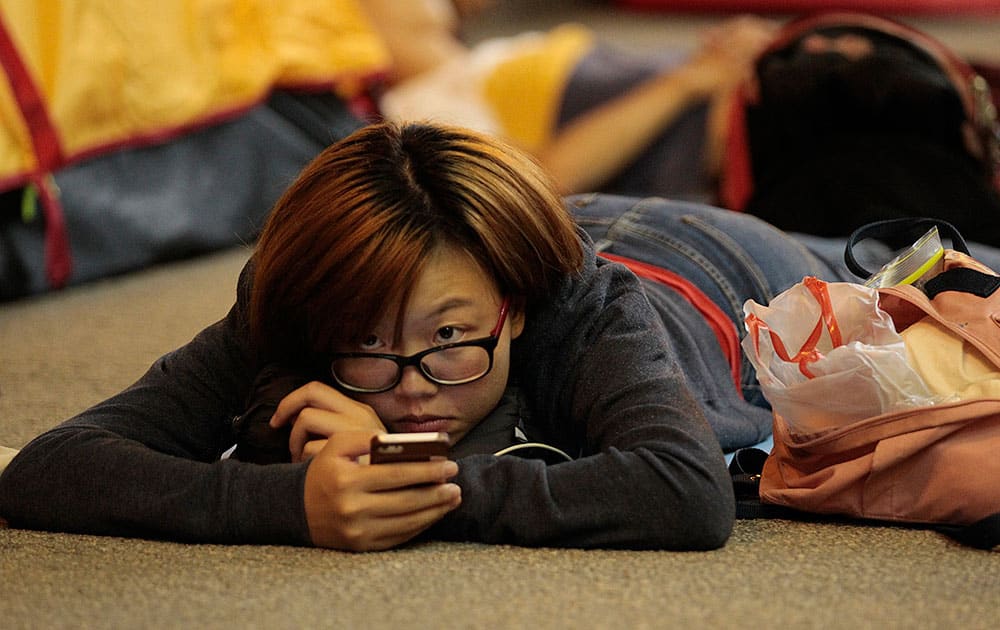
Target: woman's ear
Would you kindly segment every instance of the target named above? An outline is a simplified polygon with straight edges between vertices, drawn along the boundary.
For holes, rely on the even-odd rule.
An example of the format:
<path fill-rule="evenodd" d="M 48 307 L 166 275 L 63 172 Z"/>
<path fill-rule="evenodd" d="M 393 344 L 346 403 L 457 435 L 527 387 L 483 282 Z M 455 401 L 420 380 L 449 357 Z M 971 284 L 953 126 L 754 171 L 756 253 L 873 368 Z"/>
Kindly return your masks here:
<path fill-rule="evenodd" d="M 513 340 L 520 336 L 524 328 L 526 316 L 523 305 L 513 308 L 509 315 L 511 338 Z"/>

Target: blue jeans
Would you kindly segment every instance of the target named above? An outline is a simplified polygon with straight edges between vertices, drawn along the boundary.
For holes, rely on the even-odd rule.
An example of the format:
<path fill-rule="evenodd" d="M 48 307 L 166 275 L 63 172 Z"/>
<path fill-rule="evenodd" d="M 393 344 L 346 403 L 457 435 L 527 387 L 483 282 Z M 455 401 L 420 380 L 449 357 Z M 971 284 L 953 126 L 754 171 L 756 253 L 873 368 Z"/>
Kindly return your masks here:
<path fill-rule="evenodd" d="M 860 282 L 846 267 L 843 257 L 847 239 L 786 233 L 750 215 L 687 202 L 594 194 L 569 197 L 570 206 L 580 224 L 594 240 L 597 250 L 645 262 L 674 272 L 694 284 L 730 318 L 741 338 L 745 333 L 742 318 L 742 305 L 748 298 L 764 304 L 808 274 L 829 281 Z M 742 356 L 740 389 L 735 388 L 726 357 L 704 317 L 679 294 L 659 283 L 643 280 L 651 304 L 658 310 L 680 365 L 725 451 L 762 441 L 770 435 L 771 421 L 768 404 L 763 396 L 751 365 Z M 868 271 L 875 271 L 895 254 L 882 242 L 868 239 L 854 246 L 854 256 Z M 994 270 L 1000 270 L 1000 249 L 969 241 L 971 255 Z"/>
<path fill-rule="evenodd" d="M 697 204 L 653 198 L 642 199 L 598 194 L 572 197 L 568 201 L 577 221 L 594 240 L 597 251 L 634 259 L 674 272 L 695 285 L 730 318 L 740 338 L 745 334 L 742 307 L 747 298 L 765 304 L 782 291 L 809 275 L 832 281 L 842 280 L 857 281 L 842 264 L 843 241 L 835 258 L 836 243 L 829 243 L 822 257 L 813 253 L 803 242 L 750 215 Z M 726 356 L 703 315 L 682 296 L 658 282 L 642 280 L 651 303 L 660 313 L 677 359 L 725 451 L 761 442 L 771 434 L 771 416 L 752 367 L 743 355 L 741 362 L 741 389 L 736 389 Z"/>

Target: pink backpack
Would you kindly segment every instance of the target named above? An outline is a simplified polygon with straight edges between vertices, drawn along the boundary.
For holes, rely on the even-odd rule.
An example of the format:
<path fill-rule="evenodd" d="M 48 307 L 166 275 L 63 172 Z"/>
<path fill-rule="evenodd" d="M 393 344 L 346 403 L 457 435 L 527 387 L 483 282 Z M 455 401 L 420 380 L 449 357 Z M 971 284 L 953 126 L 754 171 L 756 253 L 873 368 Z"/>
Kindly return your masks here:
<path fill-rule="evenodd" d="M 739 502 L 738 517 L 819 514 L 932 526 L 969 545 L 988 549 L 1000 543 L 1000 398 L 974 398 L 889 412 L 810 434 L 797 434 L 785 419 L 774 413 L 774 447 L 770 454 L 738 451 L 731 464 Z M 928 316 L 979 351 L 1000 371 L 1000 276 L 969 256 L 968 249 L 958 232 L 943 222 L 932 222 L 951 231 L 953 248 L 944 252 L 944 271 L 926 283 L 923 291 L 909 284 L 879 289 L 879 307 L 888 313 L 899 332 Z M 885 234 L 915 220 L 906 219 L 867 225 L 851 236 L 845 258 L 855 274 L 869 275 L 853 258 L 850 247 L 860 239 Z"/>

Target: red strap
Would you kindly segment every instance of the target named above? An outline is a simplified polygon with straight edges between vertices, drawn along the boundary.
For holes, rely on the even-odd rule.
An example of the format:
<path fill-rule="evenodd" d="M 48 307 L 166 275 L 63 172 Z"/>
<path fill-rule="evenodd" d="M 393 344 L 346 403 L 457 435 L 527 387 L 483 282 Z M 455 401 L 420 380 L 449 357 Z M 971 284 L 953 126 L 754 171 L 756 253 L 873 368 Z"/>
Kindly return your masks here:
<path fill-rule="evenodd" d="M 749 135 L 746 118 L 747 96 L 747 85 L 741 85 L 737 89 L 730 105 L 724 143 L 724 152 L 719 187 L 719 201 L 723 207 L 731 210 L 744 211 L 753 193 L 754 186 L 750 154 Z"/>
<path fill-rule="evenodd" d="M 43 97 L 22 60 L 20 55 L 0 14 L 0 61 L 6 73 L 15 98 L 24 118 L 30 133 L 40 172 L 50 172 L 63 164 L 63 155 L 57 132 L 48 114 Z"/>
<path fill-rule="evenodd" d="M 658 282 L 674 290 L 693 306 L 705 319 L 715 335 L 730 367 L 733 380 L 737 390 L 741 392 L 741 353 L 738 335 L 732 320 L 703 292 L 694 284 L 677 274 L 657 266 L 613 254 L 601 252 L 600 256 L 614 262 L 623 264 L 639 277 Z"/>
<path fill-rule="evenodd" d="M 23 62 L 0 13 L 0 60 L 29 132 L 37 162 L 36 169 L 29 177 L 31 183 L 37 187 L 46 222 L 45 246 L 46 272 L 50 285 L 55 288 L 62 287 L 68 279 L 72 268 L 71 254 L 61 206 L 47 181 L 47 175 L 64 164 L 64 156 L 57 132 L 47 111 L 44 98 Z"/>
<path fill-rule="evenodd" d="M 70 246 L 61 205 L 52 177 L 39 178 L 33 182 L 37 188 L 46 223 L 45 238 L 45 257 L 46 275 L 50 286 L 57 289 L 65 286 L 72 272 L 73 265 Z"/>
<path fill-rule="evenodd" d="M 843 345 L 842 336 L 826 283 L 814 277 L 805 277 L 802 284 L 813 296 L 821 308 L 821 314 L 809 336 L 794 356 L 790 354 L 780 337 L 764 321 L 752 314 L 747 316 L 746 323 L 758 355 L 759 355 L 759 334 L 767 330 L 776 354 L 784 361 L 798 364 L 801 373 L 811 380 L 815 375 L 807 368 L 810 364 L 823 358 L 823 354 L 815 349 L 825 328 L 829 334 L 834 348 Z"/>

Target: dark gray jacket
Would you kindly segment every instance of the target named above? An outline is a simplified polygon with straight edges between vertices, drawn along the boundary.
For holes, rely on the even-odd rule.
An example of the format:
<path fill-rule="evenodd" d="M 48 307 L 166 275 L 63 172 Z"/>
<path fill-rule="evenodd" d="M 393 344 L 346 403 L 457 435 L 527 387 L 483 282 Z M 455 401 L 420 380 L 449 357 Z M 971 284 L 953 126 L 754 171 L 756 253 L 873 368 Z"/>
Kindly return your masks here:
<path fill-rule="evenodd" d="M 539 460 L 476 454 L 460 458 L 457 482 L 463 489 L 463 504 L 427 532 L 431 538 L 531 545 L 688 549 L 715 548 L 725 543 L 733 527 L 734 507 L 731 483 L 718 442 L 686 385 L 661 321 L 636 278 L 621 266 L 595 258 L 591 243 L 584 237 L 587 254 L 583 273 L 566 280 L 550 299 L 529 314 L 524 332 L 513 344 L 511 370 L 531 411 L 532 427 L 549 442 L 581 457 L 549 467 Z M 310 544 L 302 497 L 307 463 L 261 465 L 218 458 L 234 441 L 232 418 L 243 412 L 254 375 L 245 314 L 253 275 L 247 267 L 239 280 L 236 304 L 228 315 L 184 346 L 158 360 L 140 380 L 121 393 L 34 439 L 0 476 L 0 512 L 12 526 L 89 533 L 158 537 L 199 542 Z"/>

